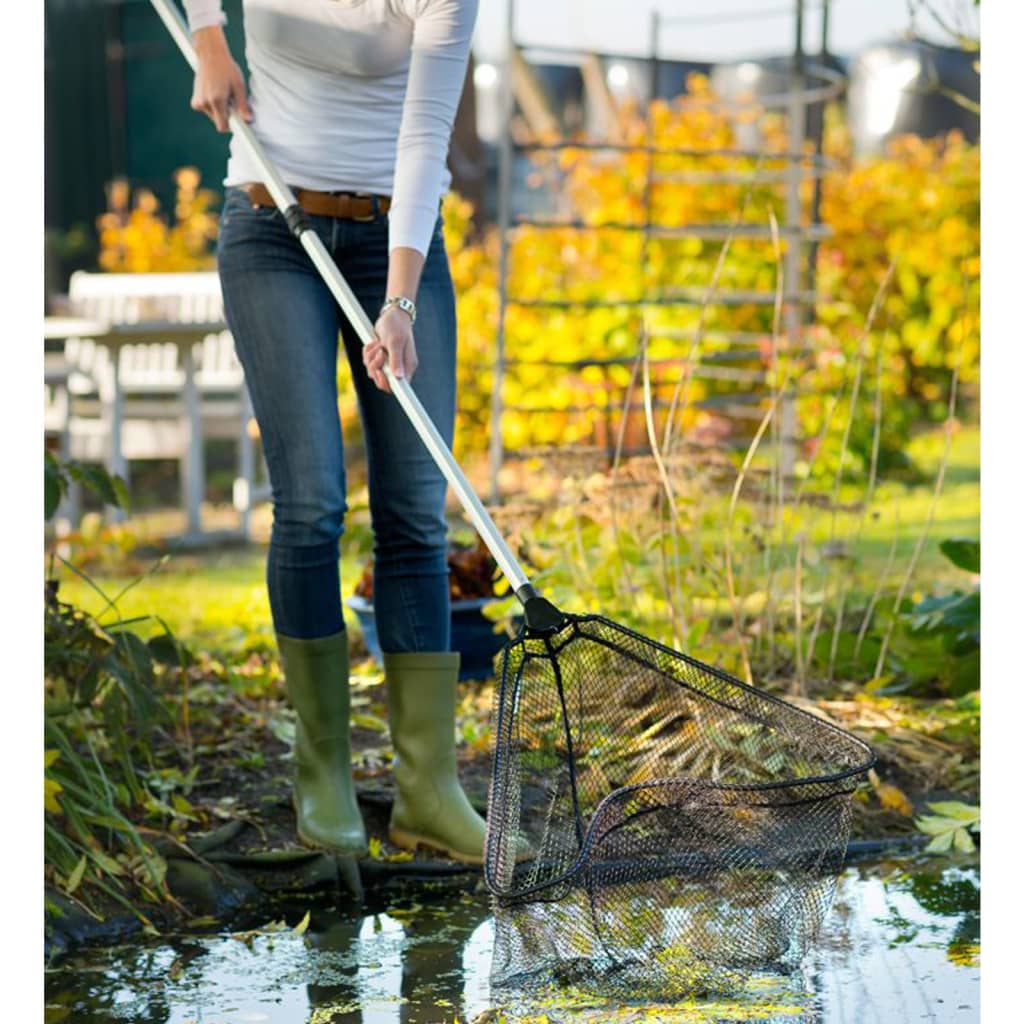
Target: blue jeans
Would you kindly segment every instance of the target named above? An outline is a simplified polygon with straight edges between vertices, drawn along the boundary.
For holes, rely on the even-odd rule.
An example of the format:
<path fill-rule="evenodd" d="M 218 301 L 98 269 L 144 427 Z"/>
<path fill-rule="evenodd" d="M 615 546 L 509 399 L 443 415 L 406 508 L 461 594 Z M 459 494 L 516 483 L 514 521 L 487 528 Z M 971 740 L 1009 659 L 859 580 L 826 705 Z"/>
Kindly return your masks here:
<path fill-rule="evenodd" d="M 265 574 L 274 628 L 283 635 L 310 639 L 335 633 L 343 627 L 339 572 L 339 545 L 347 507 L 343 442 L 337 404 L 336 370 L 339 330 L 351 370 L 365 437 L 374 543 L 374 608 L 377 629 L 383 651 L 447 651 L 450 643 L 445 480 L 395 398 L 375 387 L 362 362 L 362 343 L 276 208 L 253 208 L 243 190 L 228 186 L 221 215 L 217 259 L 226 316 L 249 389 L 270 476 L 274 516 Z M 418 293 L 415 335 L 419 364 L 410 384 L 449 447 L 454 432 L 456 333 L 454 294 L 439 214 L 425 261 Z M 372 322 L 385 298 L 388 262 L 388 221 L 385 213 L 365 222 L 312 215 L 311 222 Z"/>

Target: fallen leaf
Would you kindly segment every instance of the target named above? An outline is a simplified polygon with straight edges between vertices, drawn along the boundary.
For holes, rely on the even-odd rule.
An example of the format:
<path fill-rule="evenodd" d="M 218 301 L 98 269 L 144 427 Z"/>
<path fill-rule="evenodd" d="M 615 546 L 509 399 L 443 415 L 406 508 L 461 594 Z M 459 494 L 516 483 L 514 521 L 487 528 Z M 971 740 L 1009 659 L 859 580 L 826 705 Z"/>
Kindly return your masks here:
<path fill-rule="evenodd" d="M 869 774 L 869 779 L 881 806 L 888 810 L 892 810 L 904 816 L 909 817 L 913 816 L 913 806 L 904 792 L 896 786 L 890 783 L 882 782 L 875 771 L 871 770 Z"/>
<path fill-rule="evenodd" d="M 388 728 L 387 722 L 381 718 L 368 712 L 360 712 L 351 714 L 351 720 L 354 725 L 382 733 L 387 732 Z"/>
<path fill-rule="evenodd" d="M 88 860 L 87 856 L 83 855 L 80 859 L 69 877 L 65 891 L 69 895 L 73 894 L 78 887 L 83 877 Z"/>

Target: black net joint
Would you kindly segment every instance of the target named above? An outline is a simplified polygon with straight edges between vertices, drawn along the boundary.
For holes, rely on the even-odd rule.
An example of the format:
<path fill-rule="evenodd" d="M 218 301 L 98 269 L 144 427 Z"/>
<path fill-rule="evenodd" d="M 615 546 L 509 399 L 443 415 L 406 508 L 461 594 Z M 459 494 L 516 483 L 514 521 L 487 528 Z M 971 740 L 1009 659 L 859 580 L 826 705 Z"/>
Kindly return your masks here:
<path fill-rule="evenodd" d="M 537 634 L 548 634 L 556 632 L 562 627 L 565 621 L 565 615 L 549 601 L 538 594 L 532 584 L 526 583 L 516 590 L 516 596 L 523 606 L 525 623 L 529 632 Z"/>

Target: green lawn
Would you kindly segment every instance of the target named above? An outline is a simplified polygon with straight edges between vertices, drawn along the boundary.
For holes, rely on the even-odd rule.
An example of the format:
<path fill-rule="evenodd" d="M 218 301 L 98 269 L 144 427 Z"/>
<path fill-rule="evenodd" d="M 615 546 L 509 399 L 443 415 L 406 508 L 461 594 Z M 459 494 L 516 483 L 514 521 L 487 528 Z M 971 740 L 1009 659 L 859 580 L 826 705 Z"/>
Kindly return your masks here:
<path fill-rule="evenodd" d="M 936 431 L 915 438 L 908 447 L 908 454 L 929 478 L 927 485 L 910 488 L 889 482 L 878 488 L 874 503 L 881 515 L 866 525 L 862 543 L 877 548 L 879 553 L 887 553 L 898 523 L 900 537 L 897 543 L 897 563 L 906 559 L 910 554 L 926 522 L 933 495 L 934 483 L 945 443 L 944 432 Z M 937 502 L 929 539 L 922 554 L 926 564 L 937 570 L 942 569 L 944 560 L 937 546 L 942 539 L 953 536 L 978 537 L 980 529 L 980 430 L 976 427 L 965 427 L 953 435 L 943 486 Z"/>
<path fill-rule="evenodd" d="M 265 547 L 254 547 L 172 556 L 162 566 L 140 578 L 116 574 L 91 576 L 89 584 L 62 566 L 60 596 L 96 616 L 105 610 L 107 598 L 116 599 L 116 610 L 107 610 L 100 620 L 105 623 L 117 617 L 160 616 L 174 632 L 188 642 L 218 650 L 238 651 L 254 645 L 269 645 L 272 641 L 271 618 L 265 583 Z M 340 565 L 345 595 L 350 593 L 362 570 L 363 556 L 344 554 Z M 156 618 L 138 625 L 139 632 L 145 636 L 162 630 Z M 356 619 L 346 608 L 346 618 L 352 624 Z"/>
<path fill-rule="evenodd" d="M 252 645 L 270 645 L 273 636 L 264 580 L 265 547 L 259 546 L 169 557 L 161 566 L 141 577 L 115 573 L 97 573 L 88 584 L 63 565 L 58 568 L 62 597 L 95 615 L 103 611 L 107 598 L 116 599 L 116 612 L 108 609 L 101 619 L 159 616 L 185 641 L 223 651 L 239 652 Z M 889 483 L 879 487 L 874 504 L 878 516 L 867 520 L 857 550 L 857 576 L 866 581 L 880 574 L 888 561 L 893 538 L 897 536 L 892 576 L 898 577 L 904 570 L 927 520 L 934 478 L 945 441 L 941 430 L 915 438 L 907 452 L 929 477 L 929 483 L 912 487 Z M 963 585 L 963 574 L 946 562 L 937 545 L 948 536 L 978 537 L 980 513 L 980 435 L 977 427 L 964 427 L 954 437 L 945 483 L 913 582 L 914 591 L 933 585 Z M 361 573 L 366 545 L 366 529 L 359 529 L 343 538 L 341 572 L 344 595 L 349 595 Z M 817 511 L 809 520 L 809 533 L 815 542 L 828 539 L 830 516 Z M 851 516 L 837 520 L 837 536 L 842 537 L 857 526 Z M 155 619 L 138 623 L 143 636 L 161 630 Z M 346 617 L 354 629 L 354 617 L 346 608 Z"/>

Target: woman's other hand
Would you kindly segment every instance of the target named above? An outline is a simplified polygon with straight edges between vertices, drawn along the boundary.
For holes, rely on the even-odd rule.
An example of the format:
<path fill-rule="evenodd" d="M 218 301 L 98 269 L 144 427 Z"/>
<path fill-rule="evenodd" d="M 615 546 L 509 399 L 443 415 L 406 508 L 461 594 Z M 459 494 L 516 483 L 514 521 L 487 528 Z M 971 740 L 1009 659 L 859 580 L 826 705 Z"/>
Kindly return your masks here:
<path fill-rule="evenodd" d="M 376 319 L 374 339 L 363 348 L 363 360 L 369 375 L 380 390 L 390 393 L 391 389 L 384 372 L 385 364 L 390 365 L 395 377 L 411 379 L 418 365 L 418 359 L 416 351 L 411 319 L 407 313 L 396 306 L 390 306 Z"/>
<path fill-rule="evenodd" d="M 245 84 L 239 67 L 232 57 L 221 27 L 217 25 L 197 30 L 193 36 L 199 60 L 199 66 L 195 76 L 191 108 L 208 116 L 221 133 L 229 132 L 228 118 L 232 107 L 247 121 L 252 121 L 252 114 L 247 100 Z"/>

